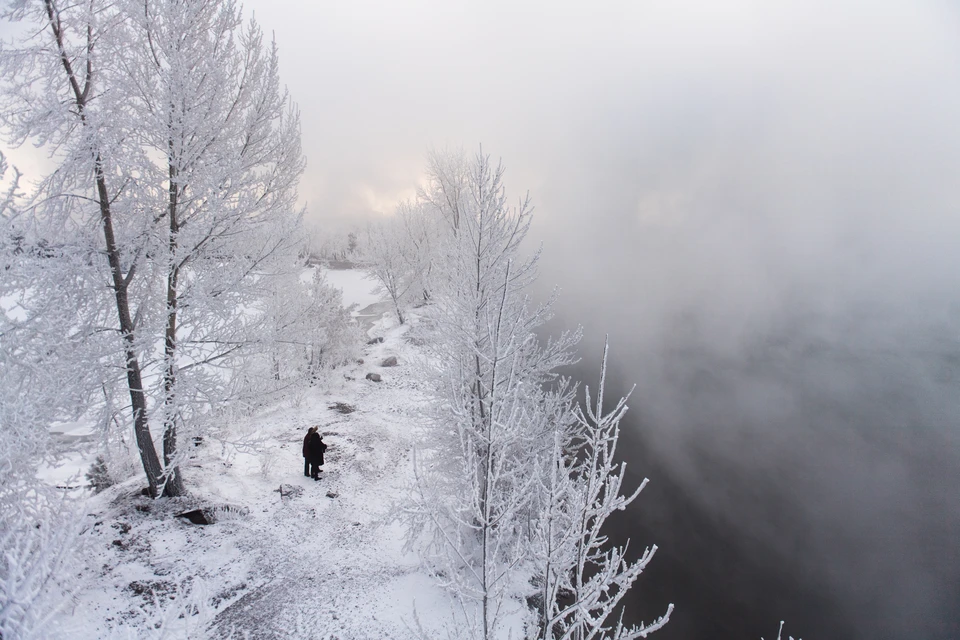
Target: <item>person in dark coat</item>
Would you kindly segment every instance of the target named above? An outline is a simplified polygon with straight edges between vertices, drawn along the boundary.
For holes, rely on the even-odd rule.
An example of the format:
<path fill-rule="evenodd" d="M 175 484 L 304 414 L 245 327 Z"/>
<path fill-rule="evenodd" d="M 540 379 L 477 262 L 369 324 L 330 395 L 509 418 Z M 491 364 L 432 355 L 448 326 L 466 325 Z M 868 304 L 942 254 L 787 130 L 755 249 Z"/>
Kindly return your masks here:
<path fill-rule="evenodd" d="M 314 426 L 309 428 L 303 442 L 304 471 L 304 476 L 310 477 L 310 467 L 308 445 L 309 440 L 311 435 L 317 431 L 317 427 Z"/>
<path fill-rule="evenodd" d="M 315 430 L 308 434 L 306 444 L 307 451 L 310 464 L 310 475 L 315 480 L 319 480 L 320 467 L 324 464 L 324 453 L 328 446 L 322 440 L 322 436 Z"/>

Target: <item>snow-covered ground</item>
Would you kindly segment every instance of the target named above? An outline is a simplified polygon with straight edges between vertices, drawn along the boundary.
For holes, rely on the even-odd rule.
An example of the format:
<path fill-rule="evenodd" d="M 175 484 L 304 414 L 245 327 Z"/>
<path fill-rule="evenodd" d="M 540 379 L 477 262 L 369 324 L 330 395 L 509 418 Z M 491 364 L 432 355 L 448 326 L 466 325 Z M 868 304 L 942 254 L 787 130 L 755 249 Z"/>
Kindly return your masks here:
<path fill-rule="evenodd" d="M 116 637 L 157 637 L 156 622 L 167 616 L 171 638 L 203 638 L 208 634 L 186 631 L 204 616 L 214 619 L 214 637 L 265 639 L 335 639 L 414 638 L 414 609 L 425 629 L 439 632 L 448 619 L 449 601 L 420 568 L 416 555 L 403 551 L 403 531 L 390 515 L 412 479 L 411 448 L 426 395 L 412 364 L 418 348 L 403 338 L 408 327 L 397 327 L 388 312 L 367 333 L 385 338 L 383 343 L 365 346 L 364 362 L 345 367 L 333 385 L 313 390 L 295 406 L 277 406 L 234 424 L 230 444 L 208 439 L 195 449 L 184 474 L 190 497 L 154 500 L 138 495 L 145 482 L 139 478 L 107 490 L 89 501 L 84 546 L 83 586 L 70 607 L 71 637 L 82 640 Z M 366 307 L 377 300 L 370 292 L 374 285 L 361 271 L 328 271 L 328 279 L 344 291 L 345 306 Z M 324 476 L 318 483 L 303 475 L 302 440 L 310 425 L 318 425 L 328 446 Z M 202 506 L 217 508 L 217 523 L 196 526 L 175 515 Z M 183 616 L 183 593 L 192 589 L 196 602 L 209 604 Z M 288 485 L 302 492 L 296 496 L 281 496 L 280 485 Z M 397 356 L 399 367 L 378 366 L 387 356 Z M 380 384 L 364 379 L 368 371 L 382 375 Z M 347 403 L 355 411 L 343 414 L 334 403 Z"/>

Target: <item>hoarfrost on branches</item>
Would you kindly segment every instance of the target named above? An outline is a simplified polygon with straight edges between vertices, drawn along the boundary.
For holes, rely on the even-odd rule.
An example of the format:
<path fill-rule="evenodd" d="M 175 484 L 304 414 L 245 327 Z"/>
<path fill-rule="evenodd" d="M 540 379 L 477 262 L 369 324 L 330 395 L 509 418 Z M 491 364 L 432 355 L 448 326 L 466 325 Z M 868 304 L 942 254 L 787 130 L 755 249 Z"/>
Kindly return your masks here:
<path fill-rule="evenodd" d="M 533 213 L 528 197 L 510 207 L 503 184 L 503 170 L 481 152 L 471 159 L 457 153 L 434 153 L 430 159 L 428 184 L 420 191 L 418 206 L 438 223 L 428 275 L 422 279 L 431 295 L 422 320 L 431 330 L 426 371 L 432 378 L 436 406 L 422 446 L 415 451 L 413 501 L 406 513 L 410 524 L 408 544 L 421 550 L 430 568 L 453 597 L 459 612 L 458 633 L 465 637 L 498 638 L 508 615 L 525 615 L 531 636 L 541 639 L 643 638 L 667 624 L 673 606 L 652 623 L 628 628 L 615 616 L 619 603 L 655 553 L 654 546 L 634 562 L 626 562 L 626 547 L 610 547 L 601 530 L 609 514 L 629 506 L 643 486 L 628 496 L 620 495 L 624 467 L 614 461 L 626 398 L 605 414 L 602 402 L 606 371 L 606 351 L 596 403 L 589 395 L 583 408 L 576 403 L 574 385 L 557 375 L 558 368 L 573 363 L 579 331 L 543 341 L 535 333 L 549 319 L 552 300 L 534 306 L 524 291 L 535 279 L 538 254 L 523 260 L 519 253 Z M 527 611 L 521 596 L 537 603 L 536 611 Z"/>
<path fill-rule="evenodd" d="M 276 374 L 259 364 L 277 357 L 277 344 L 311 340 L 305 333 L 279 335 L 270 313 L 277 288 L 299 275 L 303 235 L 296 206 L 296 186 L 304 166 L 299 137 L 299 113 L 280 86 L 276 44 L 266 43 L 255 21 L 243 22 L 237 4 L 174 0 L 63 5 L 56 0 L 29 0 L 10 4 L 3 17 L 38 25 L 17 47 L 5 48 L 0 59 L 5 85 L 0 111 L 7 140 L 18 144 L 30 139 L 49 148 L 57 168 L 42 180 L 23 216 L 5 216 L 7 254 L 17 257 L 18 278 L 7 280 L 21 318 L 16 329 L 23 337 L 17 361 L 39 363 L 53 335 L 67 336 L 73 349 L 67 387 L 78 396 L 77 412 L 92 411 L 107 431 L 133 424 L 136 444 L 152 494 L 180 495 L 178 435 L 194 435 L 218 418 L 214 406 L 267 387 Z M 151 432 L 153 424 L 163 432 L 162 459 L 157 453 Z M 120 394 L 129 394 L 129 418 L 122 420 Z M 40 399 L 56 385 L 34 387 Z M 54 309 L 67 318 L 55 329 Z M 37 416 L 34 423 L 46 427 L 50 419 Z M 307 351 L 332 345 L 308 344 Z"/>
<path fill-rule="evenodd" d="M 362 252 L 370 272 L 380 282 L 380 291 L 389 297 L 400 324 L 404 324 L 406 309 L 417 301 L 424 302 L 429 299 L 429 280 L 435 257 L 433 244 L 436 240 L 437 230 L 434 218 L 417 203 L 404 202 L 399 205 L 394 215 L 367 227 Z"/>

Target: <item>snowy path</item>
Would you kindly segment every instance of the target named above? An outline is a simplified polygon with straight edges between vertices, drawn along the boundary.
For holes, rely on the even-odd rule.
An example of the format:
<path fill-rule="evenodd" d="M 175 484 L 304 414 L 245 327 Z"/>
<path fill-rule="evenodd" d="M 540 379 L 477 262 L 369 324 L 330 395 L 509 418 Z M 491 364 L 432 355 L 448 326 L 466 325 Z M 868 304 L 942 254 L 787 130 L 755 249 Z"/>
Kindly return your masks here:
<path fill-rule="evenodd" d="M 411 479 L 411 437 L 426 397 L 412 364 L 418 349 L 403 338 L 406 327 L 394 327 L 389 312 L 375 324 L 372 334 L 385 337 L 384 343 L 365 346 L 364 363 L 345 367 L 333 384 L 308 394 L 296 407 L 279 407 L 237 422 L 234 429 L 247 438 L 247 446 L 206 441 L 183 471 L 192 497 L 154 501 L 135 495 L 142 483 L 138 479 L 110 489 L 93 500 L 86 539 L 88 559 L 88 587 L 76 597 L 73 609 L 74 638 L 151 637 L 138 631 L 132 636 L 116 632 L 145 626 L 141 609 L 174 610 L 177 585 L 201 583 L 213 607 L 215 637 L 262 639 L 335 639 L 412 638 L 413 604 L 423 618 L 440 625 L 448 606 L 446 598 L 420 569 L 416 556 L 402 552 L 402 529 L 389 515 Z M 310 425 L 319 425 L 328 447 L 323 480 L 316 482 L 303 476 L 302 438 Z M 173 515 L 197 506 L 227 504 L 250 510 L 246 515 L 231 515 L 210 526 L 191 525 Z M 300 498 L 281 499 L 278 488 L 283 483 L 303 488 Z M 391 354 L 399 359 L 399 366 L 386 368 L 377 365 Z M 357 410 L 344 415 L 331 406 L 340 401 Z M 369 370 L 382 374 L 379 384 L 363 379 Z M 172 638 L 205 636 L 173 633 Z"/>
<path fill-rule="evenodd" d="M 264 587 L 246 595 L 218 615 L 220 630 L 256 628 L 256 638 L 375 638 L 402 637 L 404 619 L 409 619 L 413 601 L 403 595 L 431 589 L 429 581 L 419 573 L 416 557 L 402 553 L 402 532 L 398 524 L 390 522 L 391 499 L 402 494 L 404 484 L 409 482 L 409 426 L 412 391 L 397 384 L 404 375 L 396 367 L 378 386 L 357 375 L 348 394 L 357 411 L 346 416 L 324 409 L 314 414 L 329 446 L 323 479 L 317 483 L 300 475 L 300 459 L 285 481 L 304 487 L 304 497 L 281 504 L 277 498 L 262 532 L 278 542 L 261 555 L 252 571 L 268 580 Z M 368 349 L 381 354 L 365 359 L 377 361 L 393 350 L 388 342 Z M 298 448 L 302 433 L 291 434 L 290 447 Z M 254 535 L 251 540 L 258 547 L 261 537 Z"/>

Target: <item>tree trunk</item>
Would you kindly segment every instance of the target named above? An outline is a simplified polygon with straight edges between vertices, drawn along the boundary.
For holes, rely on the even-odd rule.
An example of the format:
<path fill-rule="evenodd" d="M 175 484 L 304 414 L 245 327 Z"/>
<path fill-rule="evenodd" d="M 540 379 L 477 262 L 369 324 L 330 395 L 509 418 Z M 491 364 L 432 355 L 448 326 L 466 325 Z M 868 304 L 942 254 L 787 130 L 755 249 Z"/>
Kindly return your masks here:
<path fill-rule="evenodd" d="M 141 371 L 136 353 L 135 328 L 130 314 L 128 294 L 128 285 L 133 273 L 124 276 L 114 232 L 110 197 L 103 168 L 103 161 L 99 150 L 94 150 L 94 177 L 107 257 L 110 268 L 124 350 L 125 364 L 134 422 L 134 430 L 141 459 L 152 496 L 157 497 L 163 478 L 163 472 L 149 428 Z M 87 102 L 91 92 L 94 76 L 90 57 L 94 46 L 92 28 L 87 28 L 87 55 L 82 88 L 64 44 L 64 37 L 58 9 L 53 0 L 44 0 L 44 6 L 60 59 L 73 96 L 81 126 L 85 128 L 88 124 L 86 114 Z"/>
<path fill-rule="evenodd" d="M 178 212 L 178 194 L 177 169 L 171 162 L 169 166 L 169 263 L 168 267 L 166 301 L 167 321 L 164 338 L 165 371 L 164 376 L 164 425 L 163 448 L 164 463 L 166 470 L 166 482 L 163 492 L 165 496 L 177 496 L 185 494 L 179 467 L 175 462 L 177 447 L 176 418 L 176 405 L 175 400 L 177 371 L 176 367 L 178 290 L 179 266 L 176 255 L 179 229 Z"/>
<path fill-rule="evenodd" d="M 98 152 L 95 161 L 95 177 L 99 205 L 108 261 L 110 267 L 121 333 L 123 339 L 126 370 L 134 422 L 134 430 L 141 459 L 148 483 L 151 496 L 158 497 L 163 477 L 163 472 L 149 428 L 145 395 L 143 388 L 141 370 L 136 353 L 135 340 L 135 328 L 130 315 L 128 293 L 128 281 L 123 275 L 119 252 L 115 239 L 110 201 L 102 166 L 102 161 Z"/>

